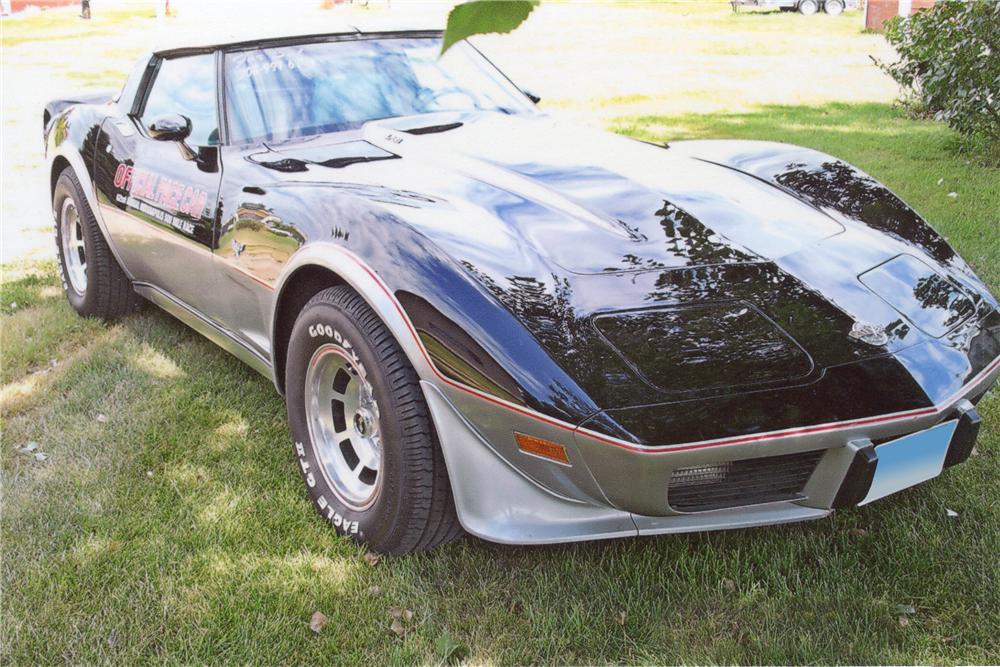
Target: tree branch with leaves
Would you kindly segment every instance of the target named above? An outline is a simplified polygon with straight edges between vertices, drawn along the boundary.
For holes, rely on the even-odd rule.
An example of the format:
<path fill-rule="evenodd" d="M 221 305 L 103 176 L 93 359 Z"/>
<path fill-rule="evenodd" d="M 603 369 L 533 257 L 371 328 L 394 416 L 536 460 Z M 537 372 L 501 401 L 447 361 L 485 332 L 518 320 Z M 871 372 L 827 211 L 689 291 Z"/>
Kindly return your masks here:
<path fill-rule="evenodd" d="M 454 44 L 476 34 L 503 33 L 511 32 L 523 23 L 536 6 L 540 4 L 540 0 L 474 0 L 454 6 L 449 14 L 441 51 L 442 55 Z"/>

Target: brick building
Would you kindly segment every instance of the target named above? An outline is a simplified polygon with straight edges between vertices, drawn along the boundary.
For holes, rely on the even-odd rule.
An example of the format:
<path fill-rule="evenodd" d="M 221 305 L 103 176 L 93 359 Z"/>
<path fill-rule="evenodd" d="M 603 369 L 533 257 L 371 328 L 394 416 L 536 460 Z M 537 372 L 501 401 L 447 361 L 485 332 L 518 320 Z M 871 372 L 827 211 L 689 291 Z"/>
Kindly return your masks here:
<path fill-rule="evenodd" d="M 923 9 L 931 7 L 935 4 L 935 0 L 867 0 L 865 11 L 865 25 L 868 30 L 882 31 L 884 22 L 895 16 L 907 16 Z"/>

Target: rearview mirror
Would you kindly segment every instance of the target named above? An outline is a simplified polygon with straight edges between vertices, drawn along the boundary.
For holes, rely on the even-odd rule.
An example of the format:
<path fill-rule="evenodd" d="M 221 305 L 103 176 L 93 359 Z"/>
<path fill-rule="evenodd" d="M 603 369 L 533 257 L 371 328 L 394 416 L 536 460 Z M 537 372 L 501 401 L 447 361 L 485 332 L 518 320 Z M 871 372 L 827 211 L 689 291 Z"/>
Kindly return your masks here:
<path fill-rule="evenodd" d="M 185 116 L 178 114 L 171 114 L 157 118 L 148 127 L 149 134 L 153 139 L 165 141 L 176 141 L 181 142 L 187 139 L 192 130 L 192 124 L 190 119 Z"/>

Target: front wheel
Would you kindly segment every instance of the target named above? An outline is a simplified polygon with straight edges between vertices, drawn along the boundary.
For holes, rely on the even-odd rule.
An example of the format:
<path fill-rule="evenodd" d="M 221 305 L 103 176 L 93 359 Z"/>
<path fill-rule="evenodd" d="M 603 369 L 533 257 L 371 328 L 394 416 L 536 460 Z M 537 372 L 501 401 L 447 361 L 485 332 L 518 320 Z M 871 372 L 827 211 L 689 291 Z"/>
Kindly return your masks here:
<path fill-rule="evenodd" d="M 321 291 L 308 302 L 296 320 L 289 342 L 286 371 L 287 411 L 299 466 L 309 494 L 317 510 L 336 530 L 368 545 L 374 551 L 397 554 L 432 548 L 462 534 L 456 515 L 445 464 L 416 373 L 385 325 L 358 294 L 344 285 Z"/>
<path fill-rule="evenodd" d="M 799 12 L 804 15 L 811 15 L 815 14 L 818 10 L 818 4 L 816 0 L 803 0 L 799 3 L 798 8 Z"/>

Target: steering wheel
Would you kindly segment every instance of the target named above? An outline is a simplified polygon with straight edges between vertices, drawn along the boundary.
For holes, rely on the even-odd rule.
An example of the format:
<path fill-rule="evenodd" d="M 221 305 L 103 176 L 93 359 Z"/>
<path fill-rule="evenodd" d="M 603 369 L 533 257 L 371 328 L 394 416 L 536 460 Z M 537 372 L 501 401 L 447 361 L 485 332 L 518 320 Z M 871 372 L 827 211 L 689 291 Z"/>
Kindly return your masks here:
<path fill-rule="evenodd" d="M 425 108 L 430 106 L 437 100 L 445 96 L 450 95 L 457 94 L 467 98 L 471 103 L 472 108 L 478 108 L 478 100 L 468 91 L 456 86 L 439 89 L 424 88 L 416 97 L 416 102 Z"/>

